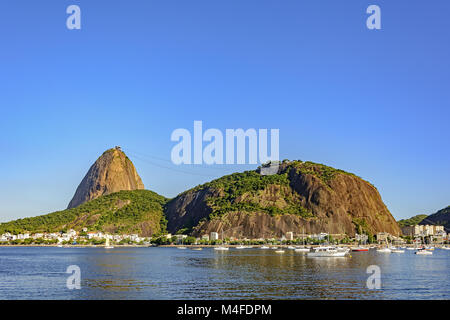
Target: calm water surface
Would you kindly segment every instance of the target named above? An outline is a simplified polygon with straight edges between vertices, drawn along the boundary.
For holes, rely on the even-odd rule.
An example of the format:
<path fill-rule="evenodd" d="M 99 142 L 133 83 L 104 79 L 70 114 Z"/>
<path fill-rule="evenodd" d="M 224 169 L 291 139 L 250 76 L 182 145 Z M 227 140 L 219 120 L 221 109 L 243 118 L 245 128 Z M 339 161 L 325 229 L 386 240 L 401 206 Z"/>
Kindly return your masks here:
<path fill-rule="evenodd" d="M 413 251 L 407 251 L 403 254 L 382 254 L 374 251 L 352 253 L 352 257 L 342 258 L 310 258 L 287 249 L 285 254 L 277 254 L 272 250 L 247 249 L 219 252 L 207 247 L 201 251 L 181 250 L 174 248 L 116 248 L 109 251 L 103 248 L 1 247 L 0 252 L 0 299 L 450 299 L 450 277 L 449 273 L 450 251 L 436 249 L 432 256 L 416 256 Z M 382 286 L 381 290 L 369 290 L 366 286 L 367 277 L 366 268 L 370 265 L 380 265 Z M 78 265 L 81 270 L 81 290 L 69 290 L 66 286 L 68 265 Z"/>

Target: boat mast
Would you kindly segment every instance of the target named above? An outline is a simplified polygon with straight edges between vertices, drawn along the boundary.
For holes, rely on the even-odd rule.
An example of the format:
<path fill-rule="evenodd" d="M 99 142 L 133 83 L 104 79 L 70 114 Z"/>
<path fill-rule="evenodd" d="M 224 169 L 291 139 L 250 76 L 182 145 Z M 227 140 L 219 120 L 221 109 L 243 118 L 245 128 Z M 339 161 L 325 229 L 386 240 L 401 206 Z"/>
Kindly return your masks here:
<path fill-rule="evenodd" d="M 303 226 L 303 231 L 302 236 L 303 248 L 305 245 L 305 240 L 304 235 L 305 237 L 304 228 Z"/>

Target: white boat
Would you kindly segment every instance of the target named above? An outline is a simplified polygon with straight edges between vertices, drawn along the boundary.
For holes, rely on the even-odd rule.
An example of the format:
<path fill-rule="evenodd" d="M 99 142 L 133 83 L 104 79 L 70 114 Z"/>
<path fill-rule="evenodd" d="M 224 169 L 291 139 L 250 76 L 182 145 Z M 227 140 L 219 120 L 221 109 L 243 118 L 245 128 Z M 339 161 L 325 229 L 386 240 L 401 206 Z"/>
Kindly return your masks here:
<path fill-rule="evenodd" d="M 418 250 L 416 248 L 412 247 L 408 247 L 405 249 L 410 250 Z"/>
<path fill-rule="evenodd" d="M 196 251 L 200 251 L 203 249 L 200 247 L 195 247 L 197 248 L 192 248 L 192 250 Z"/>
<path fill-rule="evenodd" d="M 277 250 L 279 248 L 277 247 L 272 247 L 269 249 Z"/>
<path fill-rule="evenodd" d="M 446 250 L 450 250 L 450 247 L 444 246 L 442 247 L 441 248 L 441 249 Z"/>
<path fill-rule="evenodd" d="M 394 253 L 404 253 L 405 251 L 406 250 L 398 249 L 391 249 L 391 252 Z"/>
<path fill-rule="evenodd" d="M 281 254 L 286 252 L 285 251 L 281 249 L 280 250 L 276 250 L 275 253 Z"/>
<path fill-rule="evenodd" d="M 228 247 L 220 246 L 216 247 L 214 247 L 214 250 L 219 251 L 228 251 L 229 249 Z"/>
<path fill-rule="evenodd" d="M 219 251 L 228 251 L 229 249 L 230 248 L 223 245 L 219 245 L 221 246 L 214 247 L 214 250 Z M 222 229 L 221 235 L 221 239 L 223 244 L 226 244 L 226 241 L 225 243 L 223 235 L 223 231 Z"/>
<path fill-rule="evenodd" d="M 321 246 L 312 249 L 313 251 L 307 253 L 308 258 L 309 257 L 343 257 L 348 253 L 345 251 L 341 251 L 337 250 L 337 248 L 329 246 Z"/>
<path fill-rule="evenodd" d="M 57 247 L 62 248 L 63 246 L 64 245 L 58 244 Z"/>
<path fill-rule="evenodd" d="M 431 251 L 423 249 L 419 249 L 419 250 L 415 252 L 415 254 L 420 255 L 431 255 L 434 253 Z"/>
<path fill-rule="evenodd" d="M 338 252 L 343 252 L 347 253 L 350 252 L 350 248 L 345 248 L 340 247 L 336 248 Z"/>
<path fill-rule="evenodd" d="M 260 249 L 265 249 L 263 250 L 267 249 L 271 249 L 267 246 L 261 246 Z"/>
<path fill-rule="evenodd" d="M 304 252 L 302 253 L 306 252 L 310 252 L 310 249 L 309 248 L 299 247 L 300 248 L 296 248 L 295 251 L 296 252 Z"/>
<path fill-rule="evenodd" d="M 181 242 L 181 246 L 177 247 L 178 249 L 185 250 L 188 248 L 184 246 L 184 240 L 182 237 Z"/>
<path fill-rule="evenodd" d="M 246 247 L 242 245 L 240 245 L 235 248 L 237 249 L 246 249 Z"/>
<path fill-rule="evenodd" d="M 386 238 L 386 247 L 382 248 L 378 248 L 377 251 L 377 252 L 382 253 L 390 253 L 392 252 L 391 248 L 393 247 L 389 248 L 389 244 Z M 394 249 L 396 249 L 395 247 Z"/>
<path fill-rule="evenodd" d="M 293 246 L 288 246 L 287 249 L 294 250 L 295 250 L 295 247 Z"/>
<path fill-rule="evenodd" d="M 105 244 L 105 249 L 112 249 L 115 247 L 113 246 L 112 245 L 111 247 L 109 238 L 107 238 Z"/>

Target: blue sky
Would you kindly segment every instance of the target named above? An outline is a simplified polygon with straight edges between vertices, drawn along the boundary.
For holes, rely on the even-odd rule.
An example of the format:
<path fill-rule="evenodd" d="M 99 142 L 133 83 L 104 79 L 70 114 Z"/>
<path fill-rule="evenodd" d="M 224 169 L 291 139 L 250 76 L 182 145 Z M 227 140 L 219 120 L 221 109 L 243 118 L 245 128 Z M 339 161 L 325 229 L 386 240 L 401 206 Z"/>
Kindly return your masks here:
<path fill-rule="evenodd" d="M 450 84 L 449 1 L 313 0 L 227 0 L 159 1 L 5 0 L 0 3 L 0 105 L 1 109 L 0 126 L 0 221 L 41 214 L 65 208 L 89 167 L 104 150 L 120 144 L 134 162 L 147 188 L 171 197 L 186 189 L 228 173 L 248 169 L 254 166 L 186 167 L 177 168 L 168 162 L 173 144 L 169 139 L 175 128 L 193 129 L 193 120 L 202 120 L 205 128 L 280 128 L 280 157 L 314 161 L 353 172 L 374 184 L 395 218 L 402 218 L 421 213 L 431 213 L 450 204 L 450 132 L 448 128 L 450 112 Z M 382 31 L 366 29 L 366 8 L 371 4 L 379 4 L 382 14 Z M 66 29 L 66 8 L 73 4 L 79 5 L 82 13 L 82 30 Z"/>

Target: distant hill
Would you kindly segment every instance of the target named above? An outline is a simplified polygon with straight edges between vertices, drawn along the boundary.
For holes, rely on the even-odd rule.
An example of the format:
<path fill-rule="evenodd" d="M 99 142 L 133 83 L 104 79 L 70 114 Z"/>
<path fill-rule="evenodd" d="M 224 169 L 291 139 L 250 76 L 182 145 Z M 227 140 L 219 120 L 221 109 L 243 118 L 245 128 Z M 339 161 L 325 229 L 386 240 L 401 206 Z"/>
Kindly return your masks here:
<path fill-rule="evenodd" d="M 430 215 L 421 221 L 419 224 L 424 225 L 428 224 L 437 225 L 443 225 L 446 231 L 446 232 L 450 232 L 450 206 L 440 210 L 435 213 Z"/>
<path fill-rule="evenodd" d="M 20 233 L 26 231 L 34 233 L 39 232 L 57 232 L 66 229 L 73 229 L 79 231 L 85 227 L 89 230 L 100 231 L 114 233 L 136 233 L 142 236 L 150 236 L 165 231 L 166 225 L 163 208 L 167 200 L 166 198 L 151 191 L 145 190 L 136 190 L 132 191 L 122 191 L 108 195 L 103 196 L 83 204 L 75 208 L 69 209 L 31 218 L 22 219 L 0 224 L 0 233 L 9 232 Z"/>
<path fill-rule="evenodd" d="M 427 217 L 427 215 L 425 214 L 420 214 L 422 215 L 417 215 L 412 217 L 408 219 L 403 219 L 398 221 L 399 226 L 402 227 L 413 225 L 418 225 L 421 221 Z"/>
<path fill-rule="evenodd" d="M 353 174 L 317 163 L 285 160 L 281 165 L 277 173 L 273 175 L 262 175 L 257 171 L 249 171 L 225 176 L 182 193 L 168 202 L 166 212 L 168 223 L 168 230 L 173 233 L 179 230 L 198 236 L 214 231 L 223 233 L 224 237 L 240 237 L 259 238 L 280 237 L 290 231 L 312 233 L 328 232 L 333 234 L 342 233 L 353 235 L 359 230 L 372 234 L 383 231 L 396 235 L 400 234 L 400 228 L 388 210 L 375 187 Z"/>

